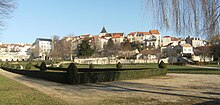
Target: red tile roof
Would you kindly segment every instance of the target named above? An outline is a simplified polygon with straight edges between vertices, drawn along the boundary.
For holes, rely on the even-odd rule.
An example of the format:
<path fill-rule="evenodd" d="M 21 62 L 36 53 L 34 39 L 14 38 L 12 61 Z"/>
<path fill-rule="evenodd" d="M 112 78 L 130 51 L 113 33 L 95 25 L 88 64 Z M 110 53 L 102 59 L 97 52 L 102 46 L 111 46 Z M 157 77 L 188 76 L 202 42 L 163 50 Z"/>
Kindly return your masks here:
<path fill-rule="evenodd" d="M 158 30 L 150 30 L 149 32 L 152 34 L 160 34 Z"/>
<path fill-rule="evenodd" d="M 178 41 L 180 39 L 173 37 L 171 37 L 171 41 Z"/>
<path fill-rule="evenodd" d="M 147 35 L 151 35 L 151 33 L 149 32 L 131 32 L 130 35 L 141 34 Z"/>
<path fill-rule="evenodd" d="M 119 34 L 115 34 L 111 37 L 114 38 L 121 38 L 121 35 Z"/>
<path fill-rule="evenodd" d="M 170 36 L 165 36 L 162 38 L 170 38 Z"/>

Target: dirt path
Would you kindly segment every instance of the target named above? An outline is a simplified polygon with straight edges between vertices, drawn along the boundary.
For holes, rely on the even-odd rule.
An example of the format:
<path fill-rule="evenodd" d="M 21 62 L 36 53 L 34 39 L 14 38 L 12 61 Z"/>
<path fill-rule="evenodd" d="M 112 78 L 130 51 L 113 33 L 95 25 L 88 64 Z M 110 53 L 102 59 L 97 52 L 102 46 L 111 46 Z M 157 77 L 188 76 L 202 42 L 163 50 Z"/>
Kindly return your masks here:
<path fill-rule="evenodd" d="M 163 103 L 170 104 L 182 104 L 211 103 L 211 104 L 215 103 L 220 104 L 220 75 L 181 74 L 168 74 L 167 76 L 150 78 L 150 79 L 135 80 L 131 80 L 114 82 L 107 82 L 103 83 L 89 84 L 74 86 L 62 84 L 36 79 L 30 78 L 16 74 L 4 71 L 5 70 L 0 70 L 0 74 L 20 82 L 28 86 L 36 89 L 46 94 L 66 101 L 70 104 L 81 105 L 94 105 L 98 104 L 105 105 L 110 105 L 114 104 L 118 105 L 122 105 L 157 104 Z"/>

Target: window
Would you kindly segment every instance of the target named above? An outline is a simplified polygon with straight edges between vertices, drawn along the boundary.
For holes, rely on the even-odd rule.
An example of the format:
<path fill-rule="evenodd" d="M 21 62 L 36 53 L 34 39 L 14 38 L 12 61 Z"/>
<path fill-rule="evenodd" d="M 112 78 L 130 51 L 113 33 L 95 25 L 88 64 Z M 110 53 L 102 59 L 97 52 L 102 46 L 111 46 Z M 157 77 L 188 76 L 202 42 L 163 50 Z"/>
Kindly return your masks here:
<path fill-rule="evenodd" d="M 188 51 L 191 51 L 191 49 L 188 49 Z"/>

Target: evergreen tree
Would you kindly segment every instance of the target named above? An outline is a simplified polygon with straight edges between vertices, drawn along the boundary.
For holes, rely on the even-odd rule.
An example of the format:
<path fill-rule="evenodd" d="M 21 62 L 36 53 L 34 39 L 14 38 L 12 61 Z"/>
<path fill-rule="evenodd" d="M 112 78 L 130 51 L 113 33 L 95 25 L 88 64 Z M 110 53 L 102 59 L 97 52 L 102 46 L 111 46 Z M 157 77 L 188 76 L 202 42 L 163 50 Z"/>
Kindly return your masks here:
<path fill-rule="evenodd" d="M 106 47 L 105 45 L 105 49 L 109 50 L 113 50 L 115 45 L 114 41 L 113 41 L 111 37 L 108 41 Z"/>
<path fill-rule="evenodd" d="M 77 55 L 78 56 L 88 57 L 93 55 L 94 51 L 94 49 L 92 49 L 89 43 L 89 40 L 85 40 L 87 39 L 83 40 L 81 44 L 80 43 L 78 50 L 79 48 L 79 51 Z"/>

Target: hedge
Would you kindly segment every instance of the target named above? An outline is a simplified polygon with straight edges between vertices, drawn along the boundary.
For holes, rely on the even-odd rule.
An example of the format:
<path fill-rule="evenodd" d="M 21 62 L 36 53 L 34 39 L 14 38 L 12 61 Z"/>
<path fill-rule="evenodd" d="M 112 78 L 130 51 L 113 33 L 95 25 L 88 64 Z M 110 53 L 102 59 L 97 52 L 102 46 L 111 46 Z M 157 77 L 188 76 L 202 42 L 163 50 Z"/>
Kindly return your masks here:
<path fill-rule="evenodd" d="M 2 67 L 2 69 L 15 73 L 16 73 L 32 77 L 37 78 L 43 79 L 55 82 L 71 84 L 80 84 L 87 83 L 104 82 L 113 81 L 124 80 L 141 79 L 150 77 L 155 76 L 166 75 L 167 71 L 167 69 L 165 68 L 154 68 L 136 69 L 124 69 L 120 70 L 114 69 L 93 69 L 92 72 L 89 68 L 85 69 L 78 69 L 73 66 L 71 67 L 67 68 L 66 71 L 60 72 L 56 72 L 50 71 L 42 72 L 34 70 L 19 70 L 8 68 Z M 85 72 L 80 72 L 80 71 L 84 71 Z M 70 72 L 73 71 L 72 73 Z M 74 75 L 71 74 L 73 73 Z"/>
<path fill-rule="evenodd" d="M 150 77 L 155 76 L 166 75 L 167 71 L 167 69 L 163 69 L 157 68 L 159 69 L 150 69 L 134 70 L 117 71 L 113 71 L 97 72 L 79 72 L 80 79 L 80 83 L 87 83 L 104 82 L 113 81 L 124 80 L 141 79 Z"/>
<path fill-rule="evenodd" d="M 19 70 L 8 68 L 3 67 L 1 68 L 7 71 L 23 75 L 35 78 L 43 79 L 45 80 L 61 83 L 68 83 L 67 79 L 67 75 L 66 72 L 44 72 L 33 70 Z"/>

